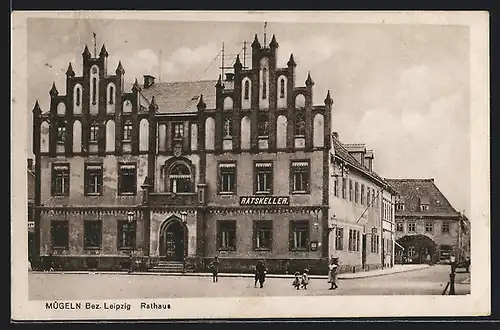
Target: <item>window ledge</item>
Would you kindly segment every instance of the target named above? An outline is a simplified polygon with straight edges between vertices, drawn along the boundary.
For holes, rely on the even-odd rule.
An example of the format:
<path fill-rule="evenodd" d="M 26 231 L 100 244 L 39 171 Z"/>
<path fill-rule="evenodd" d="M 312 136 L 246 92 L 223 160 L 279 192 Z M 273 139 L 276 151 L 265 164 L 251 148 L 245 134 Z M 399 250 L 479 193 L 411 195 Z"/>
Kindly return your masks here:
<path fill-rule="evenodd" d="M 272 250 L 269 248 L 255 248 L 254 251 L 266 252 L 270 252 Z"/>
<path fill-rule="evenodd" d="M 100 247 L 84 247 L 84 250 L 89 251 L 94 251 L 99 250 L 102 248 Z"/>
<path fill-rule="evenodd" d="M 97 145 L 98 143 L 99 142 L 95 140 L 94 142 L 94 140 L 90 140 L 89 143 L 89 144 L 93 145 Z"/>
<path fill-rule="evenodd" d="M 306 248 L 305 248 L 291 248 L 290 251 L 295 252 L 306 252 L 310 250 Z"/>
<path fill-rule="evenodd" d="M 68 195 L 52 195 L 51 197 L 60 199 L 64 198 L 68 198 L 70 196 Z"/>
<path fill-rule="evenodd" d="M 69 246 L 52 246 L 51 248 L 54 250 L 61 251 L 70 249 L 69 248 Z"/>
<path fill-rule="evenodd" d="M 122 140 L 123 143 L 130 143 L 133 141 L 129 139 L 126 140 Z"/>
<path fill-rule="evenodd" d="M 236 251 L 236 248 L 219 248 L 216 250 L 221 251 Z"/>
<path fill-rule="evenodd" d="M 103 194 L 99 193 L 88 193 L 84 195 L 87 197 L 99 197 Z"/>
<path fill-rule="evenodd" d="M 292 191 L 292 195 L 303 195 L 310 194 L 308 191 Z"/>
<path fill-rule="evenodd" d="M 64 145 L 65 143 L 65 141 L 57 141 L 57 144 L 60 145 Z"/>
<path fill-rule="evenodd" d="M 231 192 L 221 191 L 217 194 L 225 196 L 233 196 L 237 194 L 235 192 Z"/>
<path fill-rule="evenodd" d="M 255 194 L 258 195 L 270 195 L 273 193 L 269 191 L 256 191 Z"/>
<path fill-rule="evenodd" d="M 121 251 L 128 251 L 135 250 L 135 248 L 133 247 L 119 247 L 118 249 Z"/>
<path fill-rule="evenodd" d="M 133 192 L 122 192 L 117 195 L 122 196 L 134 196 L 137 194 Z"/>
<path fill-rule="evenodd" d="M 232 140 L 233 137 L 231 136 L 227 136 L 223 137 L 223 140 Z"/>

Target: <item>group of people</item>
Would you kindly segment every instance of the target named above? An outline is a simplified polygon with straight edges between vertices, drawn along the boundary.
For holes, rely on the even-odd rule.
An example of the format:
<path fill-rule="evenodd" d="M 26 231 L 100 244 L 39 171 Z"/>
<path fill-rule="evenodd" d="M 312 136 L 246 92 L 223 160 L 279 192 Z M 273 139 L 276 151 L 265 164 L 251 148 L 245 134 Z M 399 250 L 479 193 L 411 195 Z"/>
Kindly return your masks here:
<path fill-rule="evenodd" d="M 328 269 L 328 281 L 331 285 L 329 290 L 333 290 L 338 288 L 337 280 L 338 268 L 338 258 L 331 257 Z M 254 267 L 254 287 L 257 287 L 257 283 L 259 283 L 260 288 L 263 288 L 264 283 L 267 272 L 267 268 L 262 260 L 258 260 L 256 265 Z M 295 272 L 295 276 L 292 285 L 299 291 L 301 287 L 306 290 L 309 283 L 309 271 L 306 267 L 302 273 L 302 274 L 298 271 Z M 218 282 L 219 261 L 217 255 L 209 265 L 209 268 L 212 272 L 213 283 Z"/>

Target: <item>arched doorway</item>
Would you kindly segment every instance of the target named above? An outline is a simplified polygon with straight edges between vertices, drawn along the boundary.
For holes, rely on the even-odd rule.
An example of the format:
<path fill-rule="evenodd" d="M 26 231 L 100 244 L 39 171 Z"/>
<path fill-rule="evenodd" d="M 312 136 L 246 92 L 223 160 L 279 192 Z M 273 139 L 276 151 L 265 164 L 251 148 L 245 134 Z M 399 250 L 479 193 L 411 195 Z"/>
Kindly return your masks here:
<path fill-rule="evenodd" d="M 159 255 L 169 261 L 183 261 L 187 253 L 188 242 L 187 237 L 187 229 L 180 219 L 173 217 L 168 219 L 161 225 L 160 230 L 159 251 Z"/>
<path fill-rule="evenodd" d="M 396 241 L 404 248 L 401 258 L 402 256 L 404 263 L 418 263 L 416 264 L 426 263 L 426 258 L 428 254 L 433 261 L 436 261 L 436 250 L 437 245 L 432 239 L 425 235 L 417 234 L 419 235 L 407 235 L 400 238 Z"/>

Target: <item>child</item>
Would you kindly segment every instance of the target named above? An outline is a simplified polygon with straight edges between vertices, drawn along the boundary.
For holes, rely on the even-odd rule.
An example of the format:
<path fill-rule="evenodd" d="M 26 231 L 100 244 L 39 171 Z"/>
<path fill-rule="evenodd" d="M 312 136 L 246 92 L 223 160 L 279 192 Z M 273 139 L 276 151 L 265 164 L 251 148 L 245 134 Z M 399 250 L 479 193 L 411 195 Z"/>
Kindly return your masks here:
<path fill-rule="evenodd" d="M 305 269 L 302 275 L 302 279 L 301 283 L 303 288 L 306 290 L 307 290 L 307 286 L 309 283 L 308 269 Z"/>
<path fill-rule="evenodd" d="M 294 275 L 295 275 L 295 277 L 294 281 L 292 285 L 298 290 L 300 290 L 301 279 L 301 275 L 299 271 L 296 271 Z"/>

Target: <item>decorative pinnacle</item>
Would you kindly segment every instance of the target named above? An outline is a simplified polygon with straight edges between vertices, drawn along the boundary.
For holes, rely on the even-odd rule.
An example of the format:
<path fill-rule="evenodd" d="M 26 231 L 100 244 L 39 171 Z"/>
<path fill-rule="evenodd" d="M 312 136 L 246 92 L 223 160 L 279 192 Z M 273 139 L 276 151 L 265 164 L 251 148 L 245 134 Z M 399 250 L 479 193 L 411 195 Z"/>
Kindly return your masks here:
<path fill-rule="evenodd" d="M 116 71 L 116 74 L 122 74 L 122 76 L 125 72 L 125 71 L 122 65 L 121 61 L 119 61 Z"/>
<path fill-rule="evenodd" d="M 312 86 L 314 85 L 314 82 L 311 77 L 310 72 L 309 70 L 308 75 L 305 83 L 307 87 Z"/>
<path fill-rule="evenodd" d="M 66 72 L 66 75 L 69 77 L 74 77 L 75 75 L 75 73 L 72 67 L 71 62 L 69 62 L 68 68 Z"/>
<path fill-rule="evenodd" d="M 203 94 L 200 94 L 199 102 L 198 102 L 197 106 L 198 110 L 201 110 L 206 108 L 206 104 L 203 99 Z"/>
<path fill-rule="evenodd" d="M 325 105 L 332 105 L 333 103 L 333 99 L 331 97 L 330 90 L 328 90 L 327 95 L 324 101 Z"/>
<path fill-rule="evenodd" d="M 99 56 L 102 57 L 108 57 L 108 53 L 106 49 L 104 44 L 103 44 L 101 49 L 100 52 Z"/>
<path fill-rule="evenodd" d="M 270 48 L 278 48 L 279 45 L 274 34 L 273 33 L 272 39 L 270 44 Z"/>
<path fill-rule="evenodd" d="M 89 50 L 87 45 L 86 44 L 84 50 L 82 54 L 85 57 L 89 57 L 90 59 L 91 55 L 91 54 Z"/>
<path fill-rule="evenodd" d="M 135 80 L 134 84 L 132 88 L 133 91 L 140 91 L 141 89 L 138 82 L 137 78 L 135 78 Z"/>
<path fill-rule="evenodd" d="M 215 87 L 218 88 L 219 88 L 223 87 L 222 83 L 222 79 L 220 74 L 217 82 L 217 83 Z"/>
<path fill-rule="evenodd" d="M 241 70 L 242 66 L 239 56 L 239 53 L 236 58 L 235 62 L 233 66 L 235 70 Z"/>
<path fill-rule="evenodd" d="M 252 48 L 260 48 L 261 46 L 259 41 L 258 38 L 257 34 L 255 34 L 254 40 L 252 44 Z"/>
<path fill-rule="evenodd" d="M 293 53 L 291 53 L 290 58 L 287 64 L 289 68 L 290 67 L 296 67 L 297 65 L 295 61 L 294 60 Z"/>
<path fill-rule="evenodd" d="M 51 97 L 53 97 L 58 96 L 58 91 L 55 85 L 55 83 L 54 81 L 52 87 L 49 92 L 49 93 Z"/>
<path fill-rule="evenodd" d="M 36 100 L 33 110 L 33 112 L 36 116 L 37 115 L 41 114 L 41 110 L 38 100 Z"/>

